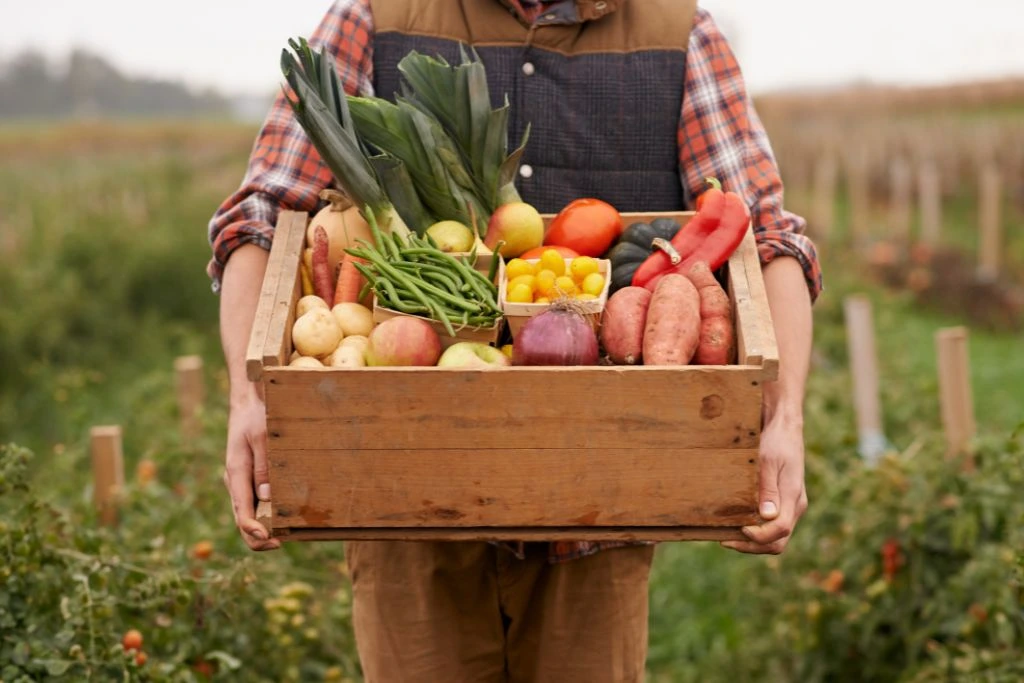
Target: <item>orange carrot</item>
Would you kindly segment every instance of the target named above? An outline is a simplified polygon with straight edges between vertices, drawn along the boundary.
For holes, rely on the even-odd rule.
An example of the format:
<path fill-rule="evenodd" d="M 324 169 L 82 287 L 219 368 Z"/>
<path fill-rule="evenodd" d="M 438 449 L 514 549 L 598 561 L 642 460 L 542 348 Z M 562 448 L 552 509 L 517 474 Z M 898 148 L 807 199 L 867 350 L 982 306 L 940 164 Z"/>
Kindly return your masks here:
<path fill-rule="evenodd" d="M 365 281 L 363 276 L 355 267 L 355 262 L 368 263 L 365 259 L 344 253 L 341 260 L 334 297 L 334 304 L 346 302 L 358 303 L 360 291 Z"/>
<path fill-rule="evenodd" d="M 317 226 L 315 232 L 312 259 L 312 277 L 315 293 L 325 301 L 329 307 L 333 307 L 333 297 L 334 289 L 331 272 L 328 260 L 328 241 L 325 229 L 321 226 Z"/>

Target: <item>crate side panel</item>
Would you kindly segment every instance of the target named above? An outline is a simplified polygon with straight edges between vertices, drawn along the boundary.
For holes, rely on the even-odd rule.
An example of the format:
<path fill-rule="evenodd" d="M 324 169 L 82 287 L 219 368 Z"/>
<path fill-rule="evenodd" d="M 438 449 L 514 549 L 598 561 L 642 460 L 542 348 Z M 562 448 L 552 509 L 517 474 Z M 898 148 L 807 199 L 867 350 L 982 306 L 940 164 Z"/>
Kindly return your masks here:
<path fill-rule="evenodd" d="M 275 450 L 311 449 L 340 446 L 356 449 L 465 448 L 469 443 L 481 450 L 512 448 L 752 448 L 758 444 L 762 403 L 760 368 L 720 367 L 667 369 L 613 368 L 519 368 L 497 371 L 406 369 L 402 371 L 267 369 L 268 443 Z"/>
<path fill-rule="evenodd" d="M 273 452 L 270 458 L 271 487 L 274 493 L 274 527 L 561 526 L 736 526 L 756 522 L 757 478 L 756 452 L 750 449 L 604 449 L 400 450 L 360 451 L 338 449 Z"/>

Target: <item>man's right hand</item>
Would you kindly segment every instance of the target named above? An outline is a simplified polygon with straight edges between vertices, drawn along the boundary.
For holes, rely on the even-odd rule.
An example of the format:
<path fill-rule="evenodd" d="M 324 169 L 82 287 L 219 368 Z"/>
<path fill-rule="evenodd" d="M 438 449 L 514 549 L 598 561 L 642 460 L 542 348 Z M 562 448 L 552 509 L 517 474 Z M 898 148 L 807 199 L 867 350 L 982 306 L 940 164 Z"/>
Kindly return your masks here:
<path fill-rule="evenodd" d="M 267 438 L 265 403 L 256 396 L 251 396 L 240 403 L 232 403 L 229 415 L 224 481 L 231 498 L 235 522 L 245 543 L 255 552 L 280 548 L 281 540 L 269 538 L 266 529 L 255 518 L 254 490 L 260 500 L 270 500 L 266 444 Z"/>

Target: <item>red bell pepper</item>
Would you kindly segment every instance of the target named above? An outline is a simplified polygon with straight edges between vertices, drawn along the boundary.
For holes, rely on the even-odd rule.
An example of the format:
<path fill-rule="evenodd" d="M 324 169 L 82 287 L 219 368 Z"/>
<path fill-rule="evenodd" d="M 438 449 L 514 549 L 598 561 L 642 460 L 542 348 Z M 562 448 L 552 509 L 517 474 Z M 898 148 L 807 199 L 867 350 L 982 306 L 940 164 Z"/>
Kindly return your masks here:
<path fill-rule="evenodd" d="M 717 229 L 722 218 L 725 207 L 725 194 L 718 183 L 708 180 L 712 187 L 702 194 L 697 213 L 671 240 L 671 244 L 680 258 L 684 261 Z M 634 274 L 632 281 L 633 286 L 643 287 L 653 278 L 661 273 L 667 272 L 674 267 L 672 259 L 666 251 L 656 250 L 644 261 Z"/>
<path fill-rule="evenodd" d="M 718 227 L 701 242 L 699 246 L 685 257 L 681 263 L 658 273 L 647 281 L 643 286 L 652 291 L 663 276 L 669 273 L 686 274 L 694 263 L 702 260 L 707 262 L 711 270 L 715 271 L 723 265 L 738 247 L 749 228 L 751 215 L 748 208 L 739 194 L 727 191 L 724 196 L 724 207 Z"/>

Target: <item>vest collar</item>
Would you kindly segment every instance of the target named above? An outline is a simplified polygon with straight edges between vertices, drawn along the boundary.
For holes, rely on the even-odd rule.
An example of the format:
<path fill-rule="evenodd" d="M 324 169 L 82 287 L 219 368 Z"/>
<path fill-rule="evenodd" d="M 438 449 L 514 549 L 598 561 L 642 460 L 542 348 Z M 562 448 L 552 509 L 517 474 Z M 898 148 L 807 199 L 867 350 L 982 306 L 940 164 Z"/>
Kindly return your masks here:
<path fill-rule="evenodd" d="M 538 26 L 575 24 L 598 19 L 618 9 L 625 0 L 555 0 L 545 3 L 545 11 L 539 15 L 533 25 Z M 528 15 L 524 10 L 519 0 L 498 0 L 505 6 L 511 10 L 521 22 L 530 26 Z"/>

